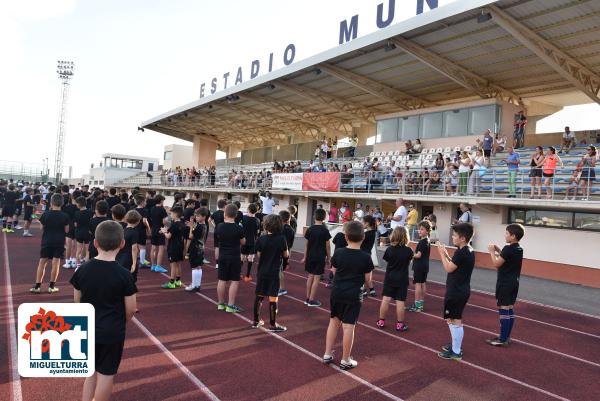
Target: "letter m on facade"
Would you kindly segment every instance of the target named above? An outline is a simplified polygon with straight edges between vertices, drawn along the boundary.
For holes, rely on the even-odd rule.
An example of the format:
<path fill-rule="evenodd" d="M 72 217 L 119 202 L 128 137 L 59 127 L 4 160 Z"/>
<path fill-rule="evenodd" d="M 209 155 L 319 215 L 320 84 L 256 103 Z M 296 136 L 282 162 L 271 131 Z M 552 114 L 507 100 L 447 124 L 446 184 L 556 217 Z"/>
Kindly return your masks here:
<path fill-rule="evenodd" d="M 339 43 L 340 45 L 351 40 L 356 39 L 358 31 L 358 14 L 352 17 L 349 25 L 347 20 L 340 21 L 340 26 Z"/>
<path fill-rule="evenodd" d="M 437 8 L 438 8 L 438 0 L 417 0 L 417 9 L 416 14 L 418 15 L 423 13 L 424 9 L 424 3 L 428 3 L 427 4 L 430 10 Z"/>

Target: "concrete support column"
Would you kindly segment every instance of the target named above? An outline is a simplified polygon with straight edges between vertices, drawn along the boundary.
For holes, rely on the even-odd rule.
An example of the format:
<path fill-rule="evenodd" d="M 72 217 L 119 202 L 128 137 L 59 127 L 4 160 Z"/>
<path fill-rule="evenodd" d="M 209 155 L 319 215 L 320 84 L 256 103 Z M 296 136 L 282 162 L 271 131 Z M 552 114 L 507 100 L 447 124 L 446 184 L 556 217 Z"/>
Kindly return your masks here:
<path fill-rule="evenodd" d="M 240 157 L 241 155 L 242 147 L 239 147 L 230 145 L 228 148 L 227 153 L 227 159 L 236 158 Z"/>
<path fill-rule="evenodd" d="M 211 141 L 201 137 L 195 137 L 193 141 L 193 148 L 192 152 L 194 165 L 198 168 L 208 167 L 216 165 L 216 160 L 217 142 Z"/>
<path fill-rule="evenodd" d="M 309 198 L 305 197 L 300 197 L 298 203 L 298 212 L 297 223 L 298 221 L 297 234 L 304 235 L 304 226 L 309 226 L 311 223 L 310 202 Z"/>

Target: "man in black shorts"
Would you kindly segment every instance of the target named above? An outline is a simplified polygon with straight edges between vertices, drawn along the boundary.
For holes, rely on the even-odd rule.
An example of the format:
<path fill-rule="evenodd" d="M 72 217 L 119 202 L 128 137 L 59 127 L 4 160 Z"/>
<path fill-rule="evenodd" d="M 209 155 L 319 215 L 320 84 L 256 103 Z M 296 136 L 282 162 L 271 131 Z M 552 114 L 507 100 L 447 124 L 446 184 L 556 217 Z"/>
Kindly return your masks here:
<path fill-rule="evenodd" d="M 505 236 L 505 242 L 509 245 L 505 245 L 501 251 L 497 245 L 491 244 L 488 247 L 493 266 L 498 269 L 496 288 L 496 294 L 497 304 L 499 308 L 500 330 L 500 335 L 487 341 L 489 345 L 500 346 L 508 345 L 510 341 L 510 337 L 514 323 L 514 306 L 517 297 L 519 286 L 519 281 L 523 257 L 523 250 L 519 243 L 524 235 L 524 229 L 522 225 L 518 224 L 511 224 L 506 227 Z"/>
<path fill-rule="evenodd" d="M 137 290 L 131 273 L 115 261 L 116 255 L 124 243 L 123 229 L 119 223 L 114 221 L 104 221 L 98 225 L 94 242 L 99 254 L 75 271 L 70 281 L 74 288 L 74 303 L 89 303 L 94 306 L 96 319 L 95 326 L 95 374 L 85 379 L 82 400 L 108 400 L 112 392 L 113 381 L 119 367 L 123 352 L 126 330 L 126 323 L 134 316 L 136 309 L 136 294 Z"/>
<path fill-rule="evenodd" d="M 218 277 L 217 293 L 218 295 L 218 310 L 233 313 L 238 313 L 243 310 L 235 304 L 241 271 L 241 246 L 245 244 L 244 231 L 242 227 L 235 223 L 238 209 L 235 205 L 230 204 L 225 207 L 224 214 L 224 222 L 220 224 L 216 227 L 215 239 L 219 242 Z M 225 302 L 226 294 L 226 287 L 229 282 L 228 303 Z"/>
<path fill-rule="evenodd" d="M 464 334 L 464 329 L 462 323 L 462 314 L 470 295 L 470 281 L 475 262 L 475 254 L 469 244 L 473 235 L 473 226 L 469 223 L 457 223 L 452 228 L 452 237 L 453 245 L 457 247 L 454 255 L 450 257 L 444 244 L 438 241 L 438 249 L 444 269 L 447 271 L 446 290 L 444 301 L 444 318 L 447 322 L 451 333 L 452 343 L 442 347 L 442 352 L 437 355 L 444 359 L 462 360 L 462 349 L 462 342 Z"/>
<path fill-rule="evenodd" d="M 315 223 L 307 229 L 304 236 L 306 240 L 305 244 L 304 257 L 300 262 L 305 264 L 305 270 L 308 274 L 306 290 L 306 299 L 305 304 L 310 307 L 317 307 L 321 306 L 321 302 L 315 299 L 320 281 L 320 277 L 324 272 L 325 267 L 330 259 L 330 242 L 331 236 L 329 230 L 323 223 L 326 217 L 326 211 L 318 208 L 315 212 Z"/>
<path fill-rule="evenodd" d="M 219 241 L 217 235 L 217 228 L 220 224 L 224 222 L 224 209 L 227 204 L 227 200 L 223 199 L 219 199 L 217 203 L 218 210 L 213 213 L 210 217 L 209 222 L 213 227 L 213 237 L 214 241 L 213 241 L 215 260 L 215 268 L 219 268 Z"/>
<path fill-rule="evenodd" d="M 351 357 L 352 345 L 354 337 L 354 330 L 360 311 L 362 303 L 362 288 L 374 268 L 371 256 L 359 249 L 364 237 L 363 225 L 359 222 L 353 221 L 344 224 L 344 232 L 348 247 L 336 250 L 331 262 L 334 275 L 334 283 L 330 299 L 331 305 L 330 321 L 327 331 L 325 353 L 322 360 L 326 363 L 331 363 L 333 359 L 333 348 L 340 326 L 343 330 L 343 353 L 340 368 L 347 370 L 355 367 L 359 364 Z"/>
<path fill-rule="evenodd" d="M 165 246 L 166 242 L 165 237 L 160 231 L 163 226 L 168 215 L 163 205 L 164 205 L 165 197 L 159 194 L 154 197 L 154 205 L 150 210 L 151 242 L 151 271 L 154 271 L 162 273 L 166 273 L 168 270 L 159 265 L 164 259 Z"/>

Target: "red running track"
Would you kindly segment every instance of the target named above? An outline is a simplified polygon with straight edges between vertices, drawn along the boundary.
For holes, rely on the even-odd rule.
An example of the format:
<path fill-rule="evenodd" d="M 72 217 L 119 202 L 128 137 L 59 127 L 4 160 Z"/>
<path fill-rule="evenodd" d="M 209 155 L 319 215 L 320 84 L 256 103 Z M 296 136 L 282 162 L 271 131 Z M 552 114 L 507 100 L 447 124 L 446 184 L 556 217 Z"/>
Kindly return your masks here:
<path fill-rule="evenodd" d="M 430 283 L 425 314 L 407 314 L 410 331 L 398 334 L 391 328 L 380 330 L 374 327 L 379 307 L 379 297 L 366 299 L 362 309 L 353 353 L 360 366 L 349 373 L 321 363 L 328 317 L 328 290 L 322 287 L 319 293 L 323 308 L 309 308 L 304 305 L 305 282 L 303 269 L 298 262 L 293 262 L 285 281 L 290 294 L 280 299 L 280 320 L 289 330 L 281 335 L 249 328 L 255 285 L 241 283 L 237 303 L 247 310 L 237 316 L 216 311 L 216 270 L 210 265 L 204 269 L 202 293 L 192 294 L 179 290 L 163 290 L 158 287 L 166 279 L 163 275 L 144 270 L 140 274 L 138 300 L 140 312 L 129 325 L 123 361 L 115 382 L 115 400 L 446 400 L 545 400 L 552 399 L 595 400 L 600 392 L 600 319 L 518 301 L 513 344 L 506 348 L 492 348 L 483 341 L 496 333 L 498 323 L 493 296 L 473 292 L 465 314 L 464 362 L 444 361 L 437 357 L 438 348 L 449 341 L 449 331 L 441 317 L 443 286 Z M 10 334 L 16 330 L 9 319 L 7 273 L 10 266 L 10 284 L 14 313 L 20 303 L 37 301 L 70 302 L 72 294 L 68 280 L 73 272 L 61 271 L 58 294 L 28 294 L 36 268 L 39 237 L 25 238 L 3 234 L 0 238 L 0 276 L 2 324 L 0 330 L 0 400 L 77 400 L 81 393 L 83 379 L 17 379 L 12 376 Z M 375 280 L 382 281 L 383 274 L 376 271 Z M 184 276 L 189 280 L 189 269 L 184 269 Z M 392 309 L 387 320 L 393 322 Z M 341 343 L 336 350 L 341 355 Z"/>

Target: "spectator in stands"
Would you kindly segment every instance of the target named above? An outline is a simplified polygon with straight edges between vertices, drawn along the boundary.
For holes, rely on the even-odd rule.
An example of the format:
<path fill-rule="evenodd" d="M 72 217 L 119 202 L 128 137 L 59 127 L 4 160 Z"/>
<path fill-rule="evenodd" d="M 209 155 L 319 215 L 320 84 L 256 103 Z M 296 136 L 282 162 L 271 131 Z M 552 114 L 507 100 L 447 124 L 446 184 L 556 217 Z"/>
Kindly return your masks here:
<path fill-rule="evenodd" d="M 342 204 L 342 208 L 340 209 L 340 213 L 341 223 L 343 224 L 352 221 L 352 211 L 351 211 L 347 202 L 343 202 Z"/>
<path fill-rule="evenodd" d="M 333 201 L 330 206 L 328 222 L 331 223 L 338 223 L 339 219 L 339 209 L 338 209 L 335 201 Z"/>
<path fill-rule="evenodd" d="M 464 195 L 467 193 L 469 177 L 470 170 L 472 162 L 471 157 L 468 152 L 464 151 L 461 153 L 461 157 L 459 161 L 459 167 L 458 171 L 459 177 L 459 184 L 457 188 L 457 195 Z"/>
<path fill-rule="evenodd" d="M 413 146 L 413 150 L 415 154 L 419 154 L 422 152 L 423 148 L 422 144 L 421 143 L 420 139 L 416 139 L 416 143 Z"/>
<path fill-rule="evenodd" d="M 320 145 L 316 145 L 316 147 L 314 153 L 314 159 L 317 160 L 321 158 L 321 149 Z"/>
<path fill-rule="evenodd" d="M 371 171 L 372 167 L 372 163 L 370 158 L 368 157 L 366 157 L 364 162 L 363 163 L 363 171 L 366 172 Z M 377 158 L 373 159 L 376 160 L 376 159 Z"/>
<path fill-rule="evenodd" d="M 595 168 L 597 161 L 597 150 L 595 146 L 589 145 L 586 150 L 587 153 L 583 156 L 580 162 L 582 167 L 581 176 L 582 200 L 589 200 L 591 193 L 591 188 L 595 179 Z"/>
<path fill-rule="evenodd" d="M 494 139 L 491 134 L 491 130 L 489 129 L 488 128 L 484 134 L 482 148 L 483 146 L 483 155 L 487 161 L 486 167 L 490 166 L 491 155 L 494 145 Z"/>
<path fill-rule="evenodd" d="M 326 159 L 328 158 L 329 150 L 328 144 L 326 139 L 323 139 L 322 143 L 321 144 L 321 159 Z"/>
<path fill-rule="evenodd" d="M 375 219 L 378 219 L 383 220 L 383 214 L 380 207 L 376 206 L 372 214 Z"/>
<path fill-rule="evenodd" d="M 354 135 L 350 143 L 350 145 L 348 153 L 351 158 L 355 157 L 355 152 L 356 148 L 358 145 L 358 136 L 356 135 Z"/>
<path fill-rule="evenodd" d="M 581 179 L 581 167 L 580 162 L 576 168 L 573 172 L 569 181 L 568 185 L 566 189 L 565 200 L 569 199 L 571 192 L 573 193 L 572 199 L 575 200 L 578 194 L 579 187 Z"/>
<path fill-rule="evenodd" d="M 507 142 L 507 140 L 506 136 L 498 133 L 496 133 L 495 136 L 494 147 L 493 152 L 493 156 L 495 156 L 497 152 L 501 152 L 505 150 Z"/>
<path fill-rule="evenodd" d="M 474 157 L 472 159 L 472 171 L 470 176 L 468 188 L 469 188 L 469 193 L 477 195 L 480 193 L 481 185 L 481 179 L 486 170 L 486 158 L 483 154 L 481 150 L 477 150 Z"/>
<path fill-rule="evenodd" d="M 442 153 L 437 153 L 437 156 L 434 163 L 434 169 L 438 171 L 440 173 L 444 170 L 445 164 L 445 162 Z"/>
<path fill-rule="evenodd" d="M 505 160 L 508 169 L 509 189 L 509 193 L 508 198 L 516 198 L 516 179 L 519 167 L 520 161 L 520 157 L 518 153 L 514 151 L 513 147 L 508 146 L 508 154 Z"/>
<path fill-rule="evenodd" d="M 562 169 L 564 166 L 562 161 L 558 155 L 556 155 L 556 148 L 550 146 L 547 151 L 542 170 L 544 179 L 544 186 L 546 187 L 547 197 L 549 199 L 553 198 L 554 184 L 554 176 L 556 172 L 557 168 L 558 163 Z"/>
<path fill-rule="evenodd" d="M 408 140 L 405 144 L 405 154 L 407 154 L 408 155 L 417 153 L 414 148 L 411 140 Z"/>
<path fill-rule="evenodd" d="M 329 137 L 326 144 L 327 146 L 327 159 L 331 159 L 332 157 L 333 146 L 333 142 L 331 138 Z"/>
<path fill-rule="evenodd" d="M 431 174 L 429 179 L 425 182 L 425 186 L 424 190 L 426 194 L 430 192 L 432 188 L 433 189 L 437 189 L 440 185 L 441 181 L 440 173 L 436 170 L 433 170 Z"/>
<path fill-rule="evenodd" d="M 447 163 L 444 172 L 445 194 L 450 194 L 456 197 L 457 193 L 458 183 L 458 179 L 459 175 L 457 166 L 453 163 Z"/>
<path fill-rule="evenodd" d="M 333 157 L 337 159 L 338 155 L 337 150 L 338 152 L 338 140 L 337 136 L 335 136 L 332 142 L 332 145 Z"/>
<path fill-rule="evenodd" d="M 464 223 L 472 223 L 472 213 L 470 205 L 467 203 L 460 203 L 459 206 L 460 214 L 458 218 L 453 221 L 453 224 Z"/>
<path fill-rule="evenodd" d="M 419 214 L 414 205 L 415 204 L 410 204 L 408 208 L 408 211 L 406 221 L 406 226 L 408 230 L 409 236 L 409 240 L 410 240 L 415 237 L 414 236 L 416 229 L 418 221 Z"/>
<path fill-rule="evenodd" d="M 514 131 L 513 148 L 517 149 L 523 146 L 524 142 L 525 127 L 527 123 L 527 118 L 522 109 L 518 114 L 514 126 Z"/>
<path fill-rule="evenodd" d="M 537 187 L 537 195 L 541 200 L 542 170 L 545 158 L 543 149 L 541 146 L 537 146 L 534 152 L 531 157 L 530 166 L 530 171 L 529 176 L 531 179 L 531 186 L 530 199 L 535 199 L 535 191 Z"/>
<path fill-rule="evenodd" d="M 564 133 L 562 135 L 562 143 L 558 153 L 562 154 L 564 148 L 566 154 L 569 154 L 570 149 L 572 149 L 576 144 L 576 140 L 575 133 L 571 131 L 570 132 L 570 127 L 566 126 L 564 129 Z"/>
<path fill-rule="evenodd" d="M 404 207 L 404 202 L 402 198 L 398 198 L 396 201 L 396 210 L 392 216 L 389 216 L 390 222 L 390 226 L 392 230 L 397 227 L 401 227 L 405 225 L 408 212 L 405 206 Z"/>
<path fill-rule="evenodd" d="M 429 176 L 429 171 L 427 167 L 423 167 L 423 168 L 420 172 L 417 179 L 417 193 L 418 193 L 424 194 L 425 184 L 428 180 L 429 182 L 430 174 Z"/>
<path fill-rule="evenodd" d="M 356 221 L 362 222 L 363 217 L 365 216 L 365 212 L 362 209 L 362 205 L 361 203 L 357 203 L 356 206 L 356 210 L 355 210 L 353 219 Z"/>

